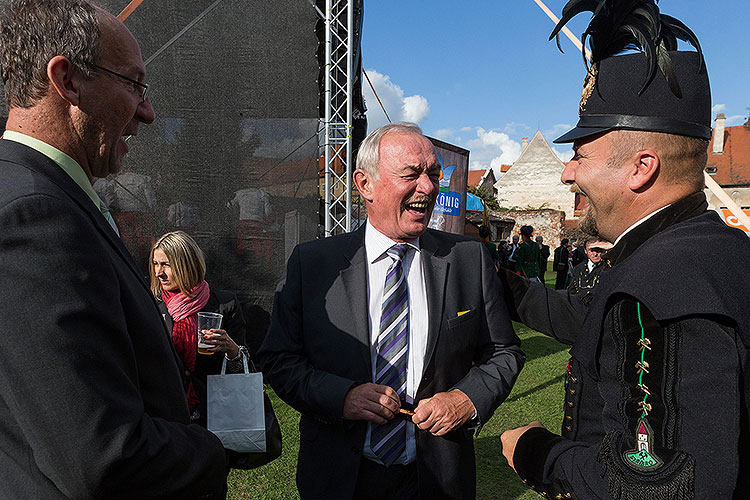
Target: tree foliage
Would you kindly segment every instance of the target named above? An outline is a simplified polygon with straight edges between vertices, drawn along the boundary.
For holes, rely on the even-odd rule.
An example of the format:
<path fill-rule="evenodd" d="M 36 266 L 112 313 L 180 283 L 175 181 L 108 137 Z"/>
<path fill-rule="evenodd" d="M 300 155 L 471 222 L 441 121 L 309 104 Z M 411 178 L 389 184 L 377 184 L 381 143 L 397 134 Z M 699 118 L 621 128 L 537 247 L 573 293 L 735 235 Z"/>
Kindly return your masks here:
<path fill-rule="evenodd" d="M 485 187 L 481 188 L 477 188 L 476 186 L 468 186 L 466 191 L 477 196 L 481 199 L 484 205 L 490 210 L 498 211 L 500 207 L 498 200 L 494 196 L 491 191 L 492 190 Z"/>

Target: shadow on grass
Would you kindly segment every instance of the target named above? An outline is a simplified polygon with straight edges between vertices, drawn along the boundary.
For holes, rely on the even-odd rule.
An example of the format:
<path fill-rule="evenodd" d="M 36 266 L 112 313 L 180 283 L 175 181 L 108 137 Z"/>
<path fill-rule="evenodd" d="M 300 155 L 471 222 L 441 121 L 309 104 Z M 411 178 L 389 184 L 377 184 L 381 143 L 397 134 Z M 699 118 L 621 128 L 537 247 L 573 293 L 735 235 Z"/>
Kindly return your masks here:
<path fill-rule="evenodd" d="M 475 441 L 478 477 L 477 484 L 477 500 L 507 500 L 514 499 L 529 491 L 519 478 L 508 465 L 502 454 L 501 441 L 499 435 L 490 435 L 484 436 L 480 435 Z"/>
<path fill-rule="evenodd" d="M 516 394 L 506 399 L 505 402 L 509 403 L 523 399 L 529 396 L 534 394 L 538 391 L 542 390 L 550 386 L 560 384 L 564 377 L 564 373 L 558 376 L 534 387 L 522 393 Z"/>
<path fill-rule="evenodd" d="M 568 350 L 570 346 L 559 342 L 553 338 L 542 335 L 536 335 L 523 339 L 521 347 L 527 357 L 527 362 L 533 359 L 541 358 L 548 355 Z"/>
<path fill-rule="evenodd" d="M 271 389 L 265 389 L 270 397 L 282 431 L 282 456 L 266 465 L 252 470 L 232 470 L 228 479 L 229 492 L 227 498 L 229 500 L 299 500 L 295 481 L 297 456 L 299 448 L 299 434 L 298 429 L 299 413 L 281 400 Z"/>

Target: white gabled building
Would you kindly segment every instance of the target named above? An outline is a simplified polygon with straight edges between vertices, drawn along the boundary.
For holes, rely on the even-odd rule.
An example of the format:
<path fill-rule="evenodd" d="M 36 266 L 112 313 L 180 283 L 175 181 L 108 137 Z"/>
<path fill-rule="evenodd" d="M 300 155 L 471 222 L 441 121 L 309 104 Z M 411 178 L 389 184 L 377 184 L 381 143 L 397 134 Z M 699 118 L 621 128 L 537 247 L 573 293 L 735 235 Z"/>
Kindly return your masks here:
<path fill-rule="evenodd" d="M 536 209 L 542 208 L 564 211 L 567 219 L 573 219 L 576 215 L 576 195 L 570 192 L 569 187 L 561 183 L 560 176 L 565 166 L 552 149 L 540 131 L 537 131 L 529 143 L 524 147 L 520 156 L 500 179 L 494 185 L 497 191 L 497 198 L 501 206 L 505 208 Z"/>

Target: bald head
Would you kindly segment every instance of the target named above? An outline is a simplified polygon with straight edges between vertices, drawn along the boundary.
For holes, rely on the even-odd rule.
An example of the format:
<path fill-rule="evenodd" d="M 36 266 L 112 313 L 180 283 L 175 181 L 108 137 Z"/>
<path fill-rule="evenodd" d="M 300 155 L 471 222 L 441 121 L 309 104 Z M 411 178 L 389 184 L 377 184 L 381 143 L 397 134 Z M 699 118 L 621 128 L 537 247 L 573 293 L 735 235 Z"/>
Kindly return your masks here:
<path fill-rule="evenodd" d="M 139 44 L 127 27 L 118 19 L 110 13 L 97 7 L 96 12 L 99 25 L 100 39 L 100 57 L 97 64 L 109 69 L 113 69 L 129 77 L 139 81 L 145 76 L 145 70 Z"/>

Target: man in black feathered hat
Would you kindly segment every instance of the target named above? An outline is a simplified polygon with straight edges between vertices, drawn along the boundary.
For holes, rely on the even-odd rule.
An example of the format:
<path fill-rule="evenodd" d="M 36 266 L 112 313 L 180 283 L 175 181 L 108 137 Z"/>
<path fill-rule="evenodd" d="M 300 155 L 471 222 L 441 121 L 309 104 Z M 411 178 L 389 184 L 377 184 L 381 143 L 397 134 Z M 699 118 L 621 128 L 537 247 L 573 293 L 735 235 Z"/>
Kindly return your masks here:
<path fill-rule="evenodd" d="M 589 41 L 592 57 L 583 88 L 577 126 L 554 142 L 572 142 L 575 155 L 562 173 L 562 181 L 588 197 L 588 207 L 580 223 L 581 229 L 615 244 L 604 257 L 606 269 L 587 309 L 563 292 L 548 293 L 542 286 L 517 280 L 511 284 L 515 301 L 514 313 L 529 325 L 573 344 L 565 389 L 565 411 L 561 436 L 550 432 L 537 421 L 502 434 L 503 454 L 524 482 L 549 498 L 686 499 L 748 498 L 750 494 L 750 311 L 750 240 L 741 232 L 726 226 L 715 212 L 708 211 L 703 189 L 710 125 L 710 91 L 703 55 L 696 37 L 682 22 L 660 13 L 654 0 L 570 0 L 550 39 L 573 17 L 583 11 L 595 12 L 582 40 Z M 690 42 L 697 51 L 677 51 L 677 38 Z"/>

